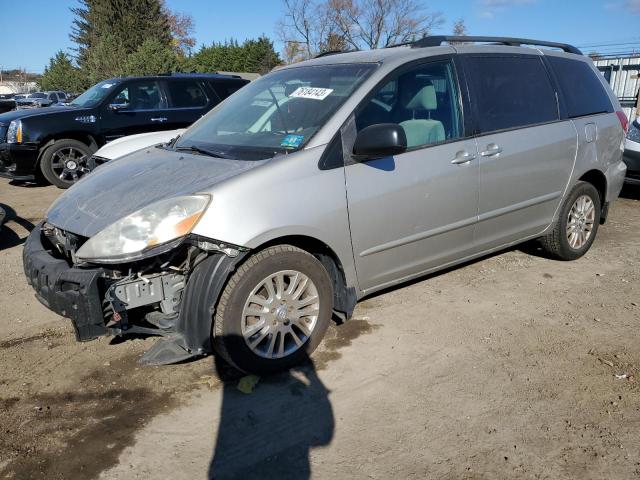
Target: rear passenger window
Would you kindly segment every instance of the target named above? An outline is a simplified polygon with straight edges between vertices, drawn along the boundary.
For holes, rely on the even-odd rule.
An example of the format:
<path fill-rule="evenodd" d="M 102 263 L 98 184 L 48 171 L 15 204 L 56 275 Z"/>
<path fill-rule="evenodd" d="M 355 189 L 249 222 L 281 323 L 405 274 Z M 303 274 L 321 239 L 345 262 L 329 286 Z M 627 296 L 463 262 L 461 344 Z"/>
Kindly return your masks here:
<path fill-rule="evenodd" d="M 553 121 L 559 118 L 555 92 L 541 59 L 533 56 L 523 56 L 519 57 L 470 57 L 466 59 L 468 81 L 471 91 L 472 101 L 476 106 L 477 126 L 481 134 L 502 130 L 528 126 Z"/>
<path fill-rule="evenodd" d="M 555 73 L 566 103 L 568 117 L 572 118 L 608 112 L 613 112 L 613 108 L 606 92 L 597 75 L 587 63 L 581 61 L 549 56 L 548 59 Z"/>
<path fill-rule="evenodd" d="M 208 103 L 208 99 L 198 82 L 193 80 L 173 80 L 168 82 L 168 86 L 173 108 L 192 108 L 203 107 Z"/>
<path fill-rule="evenodd" d="M 457 85 L 450 62 L 433 62 L 415 67 L 409 71 L 405 70 L 392 77 L 384 84 L 375 90 L 371 99 L 358 110 L 355 119 L 357 130 L 379 123 L 396 123 L 403 127 L 406 134 L 408 148 L 417 148 L 456 139 L 462 136 L 461 118 L 458 100 Z"/>

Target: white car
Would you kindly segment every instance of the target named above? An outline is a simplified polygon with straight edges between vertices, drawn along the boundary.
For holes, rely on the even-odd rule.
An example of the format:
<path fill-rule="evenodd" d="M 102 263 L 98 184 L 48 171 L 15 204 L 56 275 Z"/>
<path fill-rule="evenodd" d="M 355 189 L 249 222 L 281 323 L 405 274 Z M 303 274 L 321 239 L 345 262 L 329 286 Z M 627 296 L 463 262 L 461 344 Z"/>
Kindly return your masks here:
<path fill-rule="evenodd" d="M 92 171 L 100 165 L 112 160 L 117 159 L 134 152 L 152 146 L 160 144 L 167 143 L 183 133 L 187 129 L 179 129 L 175 130 L 151 132 L 127 136 L 114 140 L 106 144 L 93 154 L 88 163 L 88 168 Z"/>

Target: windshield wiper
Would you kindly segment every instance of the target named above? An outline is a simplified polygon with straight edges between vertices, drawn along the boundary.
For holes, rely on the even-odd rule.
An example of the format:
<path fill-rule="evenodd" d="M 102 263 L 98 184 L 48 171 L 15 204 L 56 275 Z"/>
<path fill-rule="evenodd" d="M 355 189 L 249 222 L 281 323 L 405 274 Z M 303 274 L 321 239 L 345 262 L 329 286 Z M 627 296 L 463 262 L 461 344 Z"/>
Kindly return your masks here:
<path fill-rule="evenodd" d="M 222 152 L 216 151 L 210 151 L 199 147 L 192 145 L 188 147 L 176 147 L 175 150 L 178 151 L 185 151 L 193 153 L 196 153 L 216 158 L 228 159 L 232 159 L 234 157 L 231 157 Z"/>

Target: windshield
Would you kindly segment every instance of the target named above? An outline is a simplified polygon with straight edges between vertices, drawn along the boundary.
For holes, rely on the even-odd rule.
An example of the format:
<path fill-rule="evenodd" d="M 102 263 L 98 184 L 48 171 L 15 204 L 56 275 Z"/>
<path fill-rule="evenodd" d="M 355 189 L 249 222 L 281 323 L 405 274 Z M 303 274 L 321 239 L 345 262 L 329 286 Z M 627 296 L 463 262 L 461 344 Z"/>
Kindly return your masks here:
<path fill-rule="evenodd" d="M 30 95 L 29 94 L 29 98 L 42 98 L 42 99 L 46 98 L 46 94 L 42 93 L 34 93 Z"/>
<path fill-rule="evenodd" d="M 270 158 L 276 155 L 301 149 L 367 77 L 376 66 L 372 64 L 343 64 L 339 65 L 297 67 L 276 71 L 251 83 L 237 92 L 186 131 L 174 145 L 177 150 L 191 150 L 223 157 L 253 160 Z"/>
<path fill-rule="evenodd" d="M 95 106 L 111 93 L 118 82 L 111 80 L 109 80 L 98 83 L 73 100 L 70 104 L 81 107 L 91 107 Z"/>

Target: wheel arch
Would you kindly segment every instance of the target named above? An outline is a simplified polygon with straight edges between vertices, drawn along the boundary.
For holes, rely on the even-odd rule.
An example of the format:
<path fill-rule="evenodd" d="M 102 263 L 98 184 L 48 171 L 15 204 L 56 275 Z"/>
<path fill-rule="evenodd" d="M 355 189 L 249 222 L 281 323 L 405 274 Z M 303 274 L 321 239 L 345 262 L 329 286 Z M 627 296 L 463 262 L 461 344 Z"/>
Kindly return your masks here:
<path fill-rule="evenodd" d="M 357 296 L 355 287 L 348 284 L 347 275 L 343 263 L 335 251 L 326 243 L 316 238 L 306 235 L 294 234 L 273 238 L 260 244 L 251 250 L 254 252 L 260 251 L 275 245 L 291 245 L 301 249 L 311 254 L 321 262 L 329 274 L 332 280 L 334 295 L 334 313 L 338 320 L 342 322 L 351 317 L 357 301 Z"/>
<path fill-rule="evenodd" d="M 45 150 L 57 141 L 64 140 L 76 140 L 88 146 L 93 154 L 100 146 L 96 138 L 91 134 L 86 132 L 72 131 L 68 131 L 66 132 L 58 133 L 46 137 L 40 144 L 38 158 L 38 167 L 41 160 L 41 158 Z"/>
<path fill-rule="evenodd" d="M 605 175 L 601 170 L 593 169 L 584 173 L 579 179 L 579 181 L 583 181 L 589 183 L 595 187 L 600 197 L 601 217 L 601 223 L 605 222 L 607 217 L 608 209 L 607 207 L 608 203 L 606 198 L 608 185 L 607 184 L 607 179 Z"/>

